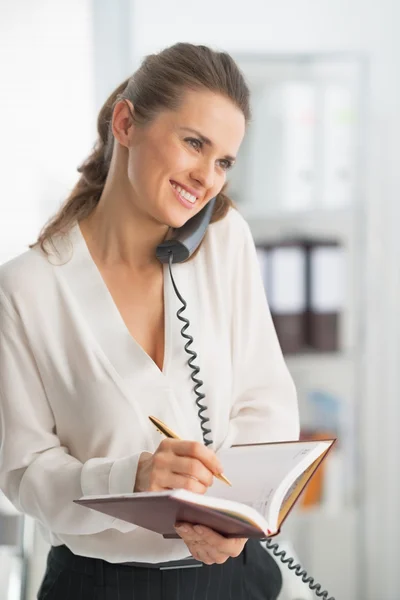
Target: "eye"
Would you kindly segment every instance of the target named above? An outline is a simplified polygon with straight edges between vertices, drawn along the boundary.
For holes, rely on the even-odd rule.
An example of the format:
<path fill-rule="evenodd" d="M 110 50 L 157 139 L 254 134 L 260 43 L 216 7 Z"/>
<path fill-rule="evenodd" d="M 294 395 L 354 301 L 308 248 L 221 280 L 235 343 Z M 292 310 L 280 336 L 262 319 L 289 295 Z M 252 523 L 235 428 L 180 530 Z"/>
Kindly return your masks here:
<path fill-rule="evenodd" d="M 223 170 L 227 171 L 228 170 L 232 168 L 233 164 L 233 162 L 227 159 L 221 159 L 219 162 L 219 163 Z"/>
<path fill-rule="evenodd" d="M 185 142 L 186 142 L 190 145 L 196 150 L 200 150 L 202 148 L 203 144 L 201 140 L 197 138 L 193 138 L 189 137 L 191 138 L 185 138 Z"/>

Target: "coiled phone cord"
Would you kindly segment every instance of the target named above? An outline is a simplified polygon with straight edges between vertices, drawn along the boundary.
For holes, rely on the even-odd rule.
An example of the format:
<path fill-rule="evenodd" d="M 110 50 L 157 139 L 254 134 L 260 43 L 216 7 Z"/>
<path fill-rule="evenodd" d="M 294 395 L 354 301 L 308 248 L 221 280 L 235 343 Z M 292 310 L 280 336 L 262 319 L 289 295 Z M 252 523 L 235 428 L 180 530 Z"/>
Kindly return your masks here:
<path fill-rule="evenodd" d="M 193 344 L 193 337 L 186 332 L 191 322 L 181 314 L 186 310 L 187 304 L 177 288 L 172 272 L 173 255 L 170 251 L 168 264 L 170 276 L 173 288 L 178 298 L 182 304 L 181 308 L 176 313 L 179 320 L 184 323 L 181 332 L 182 337 L 187 340 L 184 348 L 189 356 L 188 364 L 192 370 L 191 378 L 195 384 L 194 389 L 196 396 L 196 403 L 202 431 L 204 444 L 207 446 L 213 443 L 211 439 L 207 439 L 207 435 L 211 433 L 211 429 L 205 427 L 205 423 L 209 422 L 209 418 L 203 416 L 203 412 L 208 409 L 202 402 L 206 395 L 198 391 L 203 384 L 203 381 L 197 377 L 200 368 L 192 362 L 197 358 L 197 353 L 189 347 Z M 286 558 L 286 551 L 279 549 L 279 544 L 272 540 L 267 538 L 266 543 L 267 548 L 284 564 L 298 576 L 303 580 L 316 595 L 316 596 L 325 600 L 336 600 L 332 597 L 328 598 L 328 591 L 321 592 L 321 584 L 314 582 L 314 578 L 308 575 L 306 571 L 302 568 L 300 564 L 293 564 L 295 561 L 293 557 Z"/>
<path fill-rule="evenodd" d="M 302 568 L 300 564 L 292 564 L 296 562 L 293 557 L 286 557 L 286 551 L 279 549 L 278 543 L 273 541 L 274 540 L 269 538 L 265 540 L 267 548 L 284 564 L 298 576 L 300 577 L 305 584 L 308 584 L 309 588 L 315 593 L 317 597 L 327 600 L 336 600 L 332 597 L 328 598 L 328 591 L 321 591 L 322 585 L 314 582 L 314 578 L 309 575 L 306 570 Z"/>
<path fill-rule="evenodd" d="M 200 370 L 198 366 L 193 363 L 197 357 L 197 353 L 189 347 L 193 344 L 193 337 L 186 332 L 191 322 L 186 318 L 182 316 L 182 312 L 184 312 L 187 306 L 187 303 L 181 295 L 176 285 L 172 272 L 173 255 L 171 251 L 169 258 L 169 271 L 173 287 L 176 294 L 183 306 L 176 313 L 179 320 L 184 323 L 183 327 L 181 329 L 181 334 L 184 339 L 188 340 L 185 345 L 184 348 L 189 357 L 188 362 L 189 367 L 192 369 L 191 378 L 194 383 L 194 392 L 197 396 L 195 401 L 198 408 L 198 414 L 200 421 L 204 445 L 208 446 L 212 444 L 213 440 L 206 437 L 211 433 L 211 429 L 206 427 L 206 423 L 209 422 L 209 418 L 205 417 L 202 413 L 207 410 L 207 406 L 202 403 L 206 395 L 198 390 L 203 385 L 203 381 L 197 377 Z"/>

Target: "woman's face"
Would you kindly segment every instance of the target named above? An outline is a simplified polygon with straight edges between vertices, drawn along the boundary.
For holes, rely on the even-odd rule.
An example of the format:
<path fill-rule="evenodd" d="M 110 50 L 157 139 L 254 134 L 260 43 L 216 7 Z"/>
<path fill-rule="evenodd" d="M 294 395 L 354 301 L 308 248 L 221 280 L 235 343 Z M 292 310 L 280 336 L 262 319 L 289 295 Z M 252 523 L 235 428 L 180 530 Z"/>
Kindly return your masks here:
<path fill-rule="evenodd" d="M 234 161 L 245 133 L 245 120 L 242 112 L 228 99 L 221 95 L 206 91 L 187 91 L 179 109 L 160 112 L 153 121 L 144 127 L 133 125 L 129 143 L 128 176 L 135 208 L 157 222 L 176 228 L 180 227 L 189 219 L 202 209 L 208 201 L 220 192 L 226 180 L 228 172 Z"/>

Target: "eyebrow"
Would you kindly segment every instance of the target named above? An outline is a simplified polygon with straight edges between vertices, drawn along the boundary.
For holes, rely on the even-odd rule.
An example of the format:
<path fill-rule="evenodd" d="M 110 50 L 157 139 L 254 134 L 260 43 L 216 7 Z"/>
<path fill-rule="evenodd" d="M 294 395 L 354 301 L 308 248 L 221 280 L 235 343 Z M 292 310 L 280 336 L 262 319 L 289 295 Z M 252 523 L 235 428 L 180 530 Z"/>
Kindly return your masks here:
<path fill-rule="evenodd" d="M 215 146 L 214 145 L 212 141 L 207 137 L 202 134 L 198 131 L 194 129 L 186 127 L 182 127 L 179 129 L 189 132 L 196 135 L 202 142 L 211 147 Z M 229 160 L 233 163 L 236 161 L 236 157 L 230 155 L 226 155 L 222 158 Z"/>

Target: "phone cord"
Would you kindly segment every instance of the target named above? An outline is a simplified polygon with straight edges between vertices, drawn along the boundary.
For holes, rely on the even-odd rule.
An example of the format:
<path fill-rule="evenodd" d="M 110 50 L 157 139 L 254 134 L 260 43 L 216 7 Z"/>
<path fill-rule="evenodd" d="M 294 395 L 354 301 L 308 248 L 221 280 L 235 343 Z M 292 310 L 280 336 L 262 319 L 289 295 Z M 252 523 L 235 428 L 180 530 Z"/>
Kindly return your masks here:
<path fill-rule="evenodd" d="M 198 366 L 194 365 L 193 362 L 197 357 L 196 352 L 190 348 L 193 342 L 193 337 L 189 335 L 186 331 L 190 324 L 190 321 L 181 315 L 188 305 L 180 293 L 176 285 L 172 272 L 173 255 L 171 251 L 169 258 L 169 271 L 174 291 L 182 304 L 182 306 L 176 313 L 179 320 L 184 323 L 180 333 L 187 341 L 184 348 L 190 357 L 188 363 L 192 371 L 191 378 L 195 384 L 194 391 L 197 397 L 196 404 L 199 408 L 198 413 L 201 424 L 204 444 L 207 446 L 214 442 L 206 437 L 212 430 L 205 427 L 205 423 L 209 422 L 209 418 L 204 417 L 202 414 L 208 407 L 201 403 L 206 395 L 197 390 L 204 384 L 197 376 L 200 370 Z M 307 574 L 306 570 L 302 569 L 300 564 L 293 564 L 295 561 L 293 557 L 286 558 L 286 551 L 279 549 L 279 545 L 271 539 L 266 538 L 266 547 L 284 564 L 298 576 L 302 579 L 317 596 L 326 600 L 336 600 L 332 597 L 328 598 L 328 591 L 321 592 L 321 584 L 315 583 L 313 578 Z"/>
<path fill-rule="evenodd" d="M 317 597 L 327 600 L 336 600 L 332 596 L 328 598 L 329 593 L 325 590 L 321 591 L 322 585 L 315 582 L 314 578 L 309 575 L 305 569 L 303 569 L 299 563 L 295 564 L 295 559 L 292 557 L 286 557 L 286 550 L 279 550 L 279 544 L 270 538 L 265 540 L 267 548 L 284 564 L 299 577 L 300 577 L 305 584 L 308 584 L 309 588 L 314 592 Z"/>
<path fill-rule="evenodd" d="M 194 392 L 196 396 L 196 404 L 198 408 L 198 414 L 200 421 L 204 445 L 207 446 L 211 445 L 213 441 L 207 437 L 211 433 L 211 429 L 207 428 L 205 424 L 209 422 L 209 418 L 205 417 L 202 413 L 207 410 L 207 406 L 202 403 L 206 395 L 198 390 L 203 385 L 203 381 L 197 377 L 200 369 L 194 362 L 197 357 L 197 353 L 189 347 L 193 344 L 193 337 L 189 335 L 186 331 L 190 325 L 190 321 L 182 315 L 188 305 L 181 295 L 177 287 L 173 276 L 171 267 L 173 260 L 172 251 L 169 256 L 169 271 L 172 283 L 175 293 L 182 304 L 182 307 L 178 310 L 176 314 L 179 320 L 184 323 L 183 327 L 181 329 L 181 334 L 184 339 L 188 340 L 183 348 L 190 357 L 188 360 L 188 366 L 192 369 L 191 378 L 194 383 Z"/>

